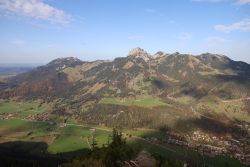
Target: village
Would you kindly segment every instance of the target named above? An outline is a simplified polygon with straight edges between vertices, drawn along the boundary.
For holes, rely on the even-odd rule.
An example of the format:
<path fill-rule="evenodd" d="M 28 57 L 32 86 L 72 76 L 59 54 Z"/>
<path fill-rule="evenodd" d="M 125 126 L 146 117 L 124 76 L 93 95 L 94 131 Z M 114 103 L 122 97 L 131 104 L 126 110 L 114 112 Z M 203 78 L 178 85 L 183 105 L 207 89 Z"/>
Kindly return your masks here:
<path fill-rule="evenodd" d="M 153 137 L 149 137 L 145 139 L 149 141 L 156 144 L 165 144 L 163 143 L 179 146 L 183 148 L 193 150 L 197 152 L 201 155 L 204 155 L 212 157 L 219 156 L 226 156 L 239 160 L 242 164 L 249 165 L 250 165 L 250 156 L 249 152 L 250 148 L 250 136 L 246 137 L 247 138 L 236 139 L 232 138 L 232 136 L 219 137 L 213 136 L 209 136 L 208 134 L 200 132 L 201 131 L 194 131 L 192 135 L 184 134 L 186 135 L 181 135 L 176 133 L 170 132 L 166 132 L 166 138 L 162 140 L 158 140 L 160 139 Z"/>

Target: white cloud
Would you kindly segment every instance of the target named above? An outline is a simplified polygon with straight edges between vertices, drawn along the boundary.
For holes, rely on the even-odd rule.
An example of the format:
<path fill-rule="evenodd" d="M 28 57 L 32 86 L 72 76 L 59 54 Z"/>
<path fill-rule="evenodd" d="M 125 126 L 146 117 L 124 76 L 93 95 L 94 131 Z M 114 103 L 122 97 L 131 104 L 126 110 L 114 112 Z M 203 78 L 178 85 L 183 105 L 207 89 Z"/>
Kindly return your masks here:
<path fill-rule="evenodd" d="M 220 31 L 227 33 L 229 33 L 229 32 L 238 30 L 239 31 L 250 32 L 250 19 L 248 18 L 249 19 L 244 19 L 238 22 L 234 23 L 230 25 L 215 25 L 214 28 L 215 30 Z"/>
<path fill-rule="evenodd" d="M 180 33 L 178 38 L 181 40 L 190 40 L 192 38 L 192 34 L 187 32 L 184 32 Z"/>
<path fill-rule="evenodd" d="M 133 36 L 129 36 L 128 39 L 131 40 L 137 40 L 138 41 L 139 40 L 143 40 L 144 38 L 144 36 L 140 35 L 131 35 Z"/>
<path fill-rule="evenodd" d="M 236 3 L 236 4 L 245 5 L 246 4 L 250 4 L 250 0 L 237 0 Z"/>
<path fill-rule="evenodd" d="M 71 19 L 71 16 L 65 13 L 64 11 L 51 6 L 50 5 L 45 3 L 41 0 L 0 0 L 0 11 L 8 14 L 12 14 L 20 16 L 23 16 L 36 19 L 47 21 L 53 24 L 59 24 L 64 25 L 69 23 Z"/>

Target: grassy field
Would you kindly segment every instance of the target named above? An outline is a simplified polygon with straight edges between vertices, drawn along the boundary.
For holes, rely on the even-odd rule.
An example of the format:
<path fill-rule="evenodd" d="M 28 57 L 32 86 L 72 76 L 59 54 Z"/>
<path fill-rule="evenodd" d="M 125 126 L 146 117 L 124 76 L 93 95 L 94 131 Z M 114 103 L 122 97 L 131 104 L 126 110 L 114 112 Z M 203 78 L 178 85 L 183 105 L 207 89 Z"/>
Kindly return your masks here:
<path fill-rule="evenodd" d="M 158 98 L 156 97 L 147 96 L 143 97 L 139 97 L 136 99 L 125 98 L 121 99 L 115 98 L 102 98 L 100 102 L 98 103 L 105 104 L 123 105 L 125 106 L 135 106 L 149 108 L 160 106 L 169 106 L 170 104 L 165 103 Z"/>
<path fill-rule="evenodd" d="M 91 141 L 92 134 L 89 127 L 84 127 L 72 125 L 68 125 L 61 128 L 59 125 L 42 122 L 34 122 L 17 119 L 9 119 L 7 120 L 0 120 L 0 143 L 11 141 L 23 141 L 42 142 L 46 142 L 48 145 L 48 151 L 51 153 L 59 153 L 79 150 L 80 149 L 89 149 L 89 145 L 87 142 L 88 136 Z M 99 147 L 103 146 L 102 145 L 107 143 L 108 137 L 111 133 L 107 131 L 97 129 L 94 134 L 96 138 Z"/>
<path fill-rule="evenodd" d="M 45 103 L 41 104 L 41 101 L 26 102 L 22 102 L 8 101 L 0 100 L 0 114 L 11 114 L 20 117 L 24 117 L 30 115 L 32 115 L 44 112 L 48 110 L 49 106 L 49 105 Z"/>
<path fill-rule="evenodd" d="M 1 139 L 0 137 L 0 142 L 4 142 L 9 139 L 12 140 L 24 140 L 26 141 L 33 140 L 38 137 L 39 137 L 40 141 L 44 136 L 44 140 L 46 140 L 46 137 L 50 136 L 52 132 L 47 129 L 52 128 L 57 128 L 55 127 L 57 126 L 46 123 L 40 122 L 34 122 L 26 121 L 18 119 L 10 119 L 6 120 L 0 120 L 0 133 Z"/>
<path fill-rule="evenodd" d="M 225 114 L 229 119 L 233 120 L 237 120 L 244 121 L 250 123 L 250 120 L 249 113 L 245 111 L 244 106 L 245 106 L 243 102 L 241 101 L 236 101 L 228 103 L 223 102 L 219 101 L 220 102 L 201 102 L 196 105 L 196 109 L 198 112 L 202 112 L 202 108 L 206 108 L 206 110 L 210 111 L 211 114 L 221 114 L 221 115 Z"/>
<path fill-rule="evenodd" d="M 90 127 L 80 127 L 72 125 L 69 125 L 58 129 L 58 133 L 59 133 L 54 142 L 50 145 L 49 146 L 49 152 L 53 153 L 66 152 L 73 151 L 81 149 L 89 149 L 89 144 L 91 144 L 92 135 L 94 135 L 97 141 L 99 147 L 103 146 L 102 145 L 107 143 L 108 137 L 111 133 L 106 131 L 96 130 L 93 134 L 90 130 Z M 89 137 L 89 142 L 88 140 Z"/>
<path fill-rule="evenodd" d="M 206 114 L 208 113 L 215 116 L 218 115 L 224 115 L 229 119 L 232 121 L 236 120 L 243 121 L 250 123 L 250 119 L 249 114 L 245 109 L 245 105 L 243 101 L 237 101 L 227 102 L 223 102 L 223 100 L 216 98 L 211 97 L 208 99 L 204 99 L 197 101 L 195 101 L 195 99 L 189 96 L 184 96 L 180 97 L 172 98 L 173 101 L 178 103 L 178 104 L 186 106 L 188 110 L 190 110 L 192 105 L 195 110 L 196 111 L 202 114 Z"/>

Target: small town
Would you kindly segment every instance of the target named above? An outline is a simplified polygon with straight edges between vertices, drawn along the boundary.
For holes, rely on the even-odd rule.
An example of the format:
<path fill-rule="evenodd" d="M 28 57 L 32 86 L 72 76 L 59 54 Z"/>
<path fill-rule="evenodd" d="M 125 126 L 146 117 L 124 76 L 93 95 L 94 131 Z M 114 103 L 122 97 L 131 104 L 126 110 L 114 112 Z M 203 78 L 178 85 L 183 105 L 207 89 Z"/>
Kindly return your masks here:
<path fill-rule="evenodd" d="M 250 138 L 249 136 L 245 138 L 239 139 L 235 139 L 230 136 L 221 137 L 211 136 L 208 135 L 199 131 L 195 131 L 192 135 L 182 135 L 175 133 L 170 132 L 166 132 L 166 139 L 162 140 L 153 137 L 145 139 L 153 143 L 159 144 L 163 144 L 165 143 L 174 145 L 182 147 L 196 151 L 201 155 L 205 155 L 207 156 L 214 157 L 219 155 L 226 156 L 239 160 L 242 164 L 249 165 L 250 165 L 250 154 L 248 153 L 250 149 Z M 213 143 L 213 145 L 207 144 L 209 143 Z M 205 144 L 200 144 L 203 143 Z"/>

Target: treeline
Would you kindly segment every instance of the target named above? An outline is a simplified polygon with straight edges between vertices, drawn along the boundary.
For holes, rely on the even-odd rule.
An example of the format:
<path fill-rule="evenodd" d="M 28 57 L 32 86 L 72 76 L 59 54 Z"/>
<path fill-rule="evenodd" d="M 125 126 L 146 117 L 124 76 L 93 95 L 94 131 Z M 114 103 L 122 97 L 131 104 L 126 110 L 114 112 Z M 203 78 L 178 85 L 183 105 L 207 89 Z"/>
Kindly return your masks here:
<path fill-rule="evenodd" d="M 113 127 L 117 127 L 138 128 L 143 127 L 152 128 L 156 128 L 158 129 L 163 126 L 169 126 L 173 125 L 174 121 L 169 121 L 177 118 L 173 117 L 166 117 L 166 114 L 171 113 L 179 113 L 181 112 L 176 110 L 178 109 L 168 108 L 169 109 L 161 108 L 145 108 L 133 106 L 108 105 L 104 104 L 99 104 L 91 110 L 80 114 L 80 118 L 82 123 L 93 124 L 102 124 L 106 126 Z"/>

